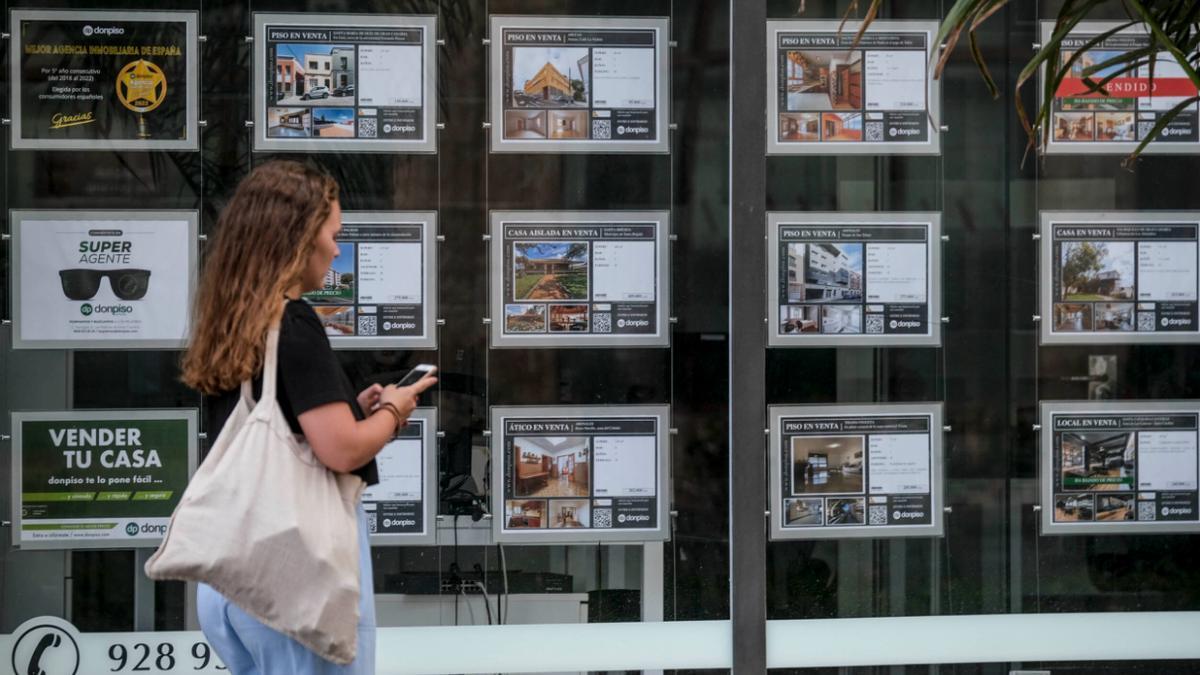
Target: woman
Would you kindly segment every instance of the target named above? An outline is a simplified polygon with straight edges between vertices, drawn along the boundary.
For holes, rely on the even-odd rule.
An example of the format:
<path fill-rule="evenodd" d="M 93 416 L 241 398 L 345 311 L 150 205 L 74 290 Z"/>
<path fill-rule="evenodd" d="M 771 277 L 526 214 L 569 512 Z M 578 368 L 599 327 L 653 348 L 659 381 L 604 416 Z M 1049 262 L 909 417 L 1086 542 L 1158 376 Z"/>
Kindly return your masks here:
<path fill-rule="evenodd" d="M 255 397 L 261 392 L 261 374 L 267 332 L 279 324 L 277 400 L 293 432 L 303 434 L 318 459 L 332 471 L 354 473 L 370 485 L 379 482 L 374 457 L 414 410 L 418 395 L 437 381 L 430 376 L 409 387 L 373 385 L 357 394 L 336 359 L 317 315 L 300 294 L 321 288 L 338 248 L 335 238 L 342 226 L 337 184 L 329 176 L 293 161 L 273 161 L 256 168 L 240 185 L 220 217 L 196 297 L 190 346 L 183 360 L 183 381 L 207 396 L 209 437 L 214 439 L 238 400 L 240 383 L 253 377 Z M 197 600 L 201 628 L 232 674 L 374 673 L 375 642 L 373 581 L 365 513 L 359 505 L 360 619 L 356 661 L 337 667 L 286 636 L 258 622 L 205 584 L 199 586 Z"/>

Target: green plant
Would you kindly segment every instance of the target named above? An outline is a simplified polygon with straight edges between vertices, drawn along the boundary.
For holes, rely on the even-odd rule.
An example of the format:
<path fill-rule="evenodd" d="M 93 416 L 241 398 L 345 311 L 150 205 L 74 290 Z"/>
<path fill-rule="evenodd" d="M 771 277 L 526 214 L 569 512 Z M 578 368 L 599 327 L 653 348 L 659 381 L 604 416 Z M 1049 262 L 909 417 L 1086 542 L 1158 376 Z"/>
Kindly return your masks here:
<path fill-rule="evenodd" d="M 1155 68 L 1160 60 L 1173 61 L 1200 92 L 1200 0 L 1065 0 L 1057 15 L 1053 32 L 1021 70 L 1016 81 L 1014 96 L 1017 112 L 1029 139 L 1029 149 L 1044 147 L 1050 136 L 1054 95 L 1082 54 L 1118 32 L 1125 30 L 1141 30 L 1150 36 L 1149 46 L 1125 52 L 1081 69 L 1087 94 L 1110 95 L 1106 87 L 1115 78 L 1134 77 L 1140 67 L 1148 66 L 1148 79 L 1153 84 Z M 935 65 L 934 78 L 940 77 L 951 54 L 965 31 L 971 54 L 992 97 L 999 98 L 1000 92 L 986 63 L 976 36 L 979 27 L 1008 4 L 1010 0 L 956 0 L 941 24 L 935 43 L 947 45 Z M 1094 37 L 1063 59 L 1062 40 L 1099 6 L 1119 1 L 1128 18 L 1114 28 Z M 1200 95 L 1193 94 L 1159 117 L 1155 125 L 1125 161 L 1128 166 L 1184 110 L 1200 101 Z M 1021 89 L 1045 67 L 1039 108 L 1031 119 L 1020 95 Z M 855 38 L 855 44 L 878 14 L 884 0 L 870 0 Z M 860 0 L 851 0 L 842 24 L 859 10 Z M 1098 79 L 1091 77 L 1102 70 L 1107 73 Z"/>

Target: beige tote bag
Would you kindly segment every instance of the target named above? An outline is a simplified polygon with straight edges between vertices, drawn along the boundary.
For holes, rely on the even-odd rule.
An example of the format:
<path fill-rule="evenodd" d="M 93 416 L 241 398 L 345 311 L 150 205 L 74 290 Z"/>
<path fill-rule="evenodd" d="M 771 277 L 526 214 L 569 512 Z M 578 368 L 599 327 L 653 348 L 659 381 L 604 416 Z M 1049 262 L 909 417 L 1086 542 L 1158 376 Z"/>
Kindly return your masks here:
<path fill-rule="evenodd" d="M 163 542 L 144 567 L 149 578 L 205 582 L 261 623 L 289 636 L 327 660 L 341 665 L 351 662 L 356 655 L 360 589 L 356 509 L 365 485 L 358 476 L 331 472 L 316 457 L 307 443 L 292 432 L 276 400 L 276 377 L 279 330 L 269 331 L 264 361 L 262 397 L 254 404 L 250 381 L 242 383 L 240 399 L 210 451 L 192 479 L 173 514 Z"/>

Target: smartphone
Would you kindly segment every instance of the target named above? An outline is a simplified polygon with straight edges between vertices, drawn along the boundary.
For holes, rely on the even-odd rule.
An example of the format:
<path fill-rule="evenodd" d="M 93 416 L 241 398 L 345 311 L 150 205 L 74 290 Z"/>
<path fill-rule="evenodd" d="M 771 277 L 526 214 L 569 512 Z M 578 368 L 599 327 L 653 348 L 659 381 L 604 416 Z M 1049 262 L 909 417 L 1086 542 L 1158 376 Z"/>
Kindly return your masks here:
<path fill-rule="evenodd" d="M 400 380 L 394 384 L 398 387 L 404 387 L 414 384 L 426 376 L 431 374 L 436 370 L 436 366 L 429 364 L 419 364 L 411 370 Z"/>

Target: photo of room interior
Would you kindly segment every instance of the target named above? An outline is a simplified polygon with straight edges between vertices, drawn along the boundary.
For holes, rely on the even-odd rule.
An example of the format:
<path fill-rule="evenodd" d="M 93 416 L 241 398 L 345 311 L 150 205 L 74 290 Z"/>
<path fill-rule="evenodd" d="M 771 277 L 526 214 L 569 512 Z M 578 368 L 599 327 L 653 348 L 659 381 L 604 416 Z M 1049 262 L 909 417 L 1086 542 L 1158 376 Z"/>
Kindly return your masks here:
<path fill-rule="evenodd" d="M 1134 112 L 1098 112 L 1095 117 L 1096 135 L 1097 140 L 1104 141 L 1123 141 L 1127 142 L 1136 140 Z"/>
<path fill-rule="evenodd" d="M 1085 113 L 1054 113 L 1053 136 L 1055 141 L 1094 141 L 1094 113 L 1087 112 Z"/>
<path fill-rule="evenodd" d="M 1061 278 L 1062 300 L 1069 302 L 1092 301 L 1113 301 L 1133 299 L 1135 271 L 1135 242 L 1068 241 L 1061 244 Z"/>
<path fill-rule="evenodd" d="M 780 115 L 779 126 L 780 139 L 784 141 L 818 141 L 820 137 L 820 113 L 784 113 Z"/>
<path fill-rule="evenodd" d="M 550 139 L 587 139 L 587 129 L 588 115 L 586 110 L 571 111 L 567 110 L 548 110 L 550 133 Z"/>
<path fill-rule="evenodd" d="M 549 328 L 550 332 L 587 332 L 589 327 L 589 310 L 587 305 L 574 305 L 552 304 L 550 308 L 550 315 Z"/>
<path fill-rule="evenodd" d="M 308 108 L 282 108 L 270 107 L 268 111 L 268 125 L 267 136 L 272 138 L 285 137 L 312 137 L 312 111 Z"/>
<path fill-rule="evenodd" d="M 827 334 L 862 334 L 862 319 L 861 306 L 855 305 L 822 305 L 821 332 Z"/>
<path fill-rule="evenodd" d="M 815 305 L 781 305 L 780 310 L 780 334 L 815 333 L 819 332 L 819 319 L 820 307 Z"/>
<path fill-rule="evenodd" d="M 590 493 L 589 439 L 585 437 L 514 437 L 513 442 L 514 490 L 517 497 L 588 497 Z"/>
<path fill-rule="evenodd" d="M 827 525 L 860 525 L 865 523 L 865 505 L 863 498 L 827 498 Z"/>
<path fill-rule="evenodd" d="M 861 110 L 862 106 L 862 51 L 786 51 L 785 56 L 785 66 L 787 109 L 793 111 Z"/>
<path fill-rule="evenodd" d="M 865 436 L 822 436 L 818 437 L 795 437 L 791 438 L 792 494 L 797 495 L 820 493 L 861 493 L 863 489 L 863 456 Z"/>
<path fill-rule="evenodd" d="M 1096 521 L 1127 521 L 1134 520 L 1134 505 L 1135 501 L 1133 495 L 1096 495 Z"/>
<path fill-rule="evenodd" d="M 814 499 L 785 499 L 785 526 L 818 526 L 824 523 L 823 502 L 822 498 Z"/>
<path fill-rule="evenodd" d="M 590 521 L 589 504 L 587 500 L 548 500 L 549 514 L 549 528 L 585 528 L 590 527 Z"/>
<path fill-rule="evenodd" d="M 1095 329 L 1099 331 L 1133 331 L 1135 326 L 1134 321 L 1134 303 L 1094 303 Z"/>
<path fill-rule="evenodd" d="M 1131 432 L 1072 432 L 1061 434 L 1061 455 L 1062 489 L 1067 490 L 1119 491 L 1133 489 L 1136 454 L 1136 434 Z"/>
<path fill-rule="evenodd" d="M 543 333 L 547 331 L 546 310 L 546 304 L 505 304 L 505 331 L 511 333 Z"/>
<path fill-rule="evenodd" d="M 863 118 L 862 113 L 822 113 L 822 137 L 823 141 L 845 142 L 862 140 Z"/>
<path fill-rule="evenodd" d="M 1054 522 L 1069 522 L 1090 521 L 1094 520 L 1094 500 L 1091 494 L 1074 495 L 1070 494 L 1055 494 Z"/>
<path fill-rule="evenodd" d="M 1092 330 L 1092 305 L 1088 303 L 1055 303 L 1054 308 L 1054 331 L 1059 332 L 1079 332 Z"/>
<path fill-rule="evenodd" d="M 546 500 L 506 500 L 505 505 L 505 519 L 506 527 L 511 529 L 524 528 L 534 529 L 546 528 Z"/>
<path fill-rule="evenodd" d="M 504 138 L 519 139 L 546 139 L 548 135 L 547 121 L 545 111 L 529 110 L 506 110 L 504 114 Z"/>

